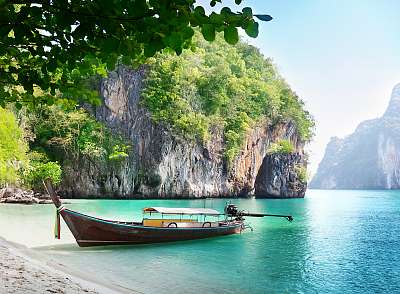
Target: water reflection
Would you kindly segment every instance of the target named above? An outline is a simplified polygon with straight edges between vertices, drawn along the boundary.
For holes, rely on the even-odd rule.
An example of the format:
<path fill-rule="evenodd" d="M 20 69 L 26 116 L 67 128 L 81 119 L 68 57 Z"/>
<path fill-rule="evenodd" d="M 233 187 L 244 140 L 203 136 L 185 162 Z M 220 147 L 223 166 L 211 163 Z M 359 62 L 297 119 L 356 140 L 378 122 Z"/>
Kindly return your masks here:
<path fill-rule="evenodd" d="M 398 192 L 366 191 L 309 191 L 306 199 L 272 200 L 236 199 L 232 201 L 242 209 L 257 212 L 293 214 L 294 222 L 289 224 L 285 219 L 259 218 L 247 219 L 254 230 L 231 236 L 186 242 L 120 247 L 78 248 L 67 228 L 63 225 L 61 241 L 52 239 L 52 229 L 54 218 L 54 208 L 50 206 L 0 206 L 0 235 L 34 247 L 38 251 L 57 260 L 61 258 L 70 267 L 91 273 L 96 268 L 96 277 L 110 283 L 148 293 L 196 293 L 200 292 L 239 293 L 272 293 L 291 292 L 316 293 L 327 292 L 332 293 L 366 291 L 394 291 L 400 287 L 399 277 L 400 273 L 396 262 L 400 257 L 399 237 L 400 233 L 400 197 Z M 68 206 L 81 212 L 105 218 L 127 220 L 141 220 L 141 208 L 148 206 L 178 206 L 204 207 L 204 201 L 174 200 L 142 200 L 134 201 L 76 200 Z M 206 200 L 206 206 L 222 211 L 226 200 Z"/>

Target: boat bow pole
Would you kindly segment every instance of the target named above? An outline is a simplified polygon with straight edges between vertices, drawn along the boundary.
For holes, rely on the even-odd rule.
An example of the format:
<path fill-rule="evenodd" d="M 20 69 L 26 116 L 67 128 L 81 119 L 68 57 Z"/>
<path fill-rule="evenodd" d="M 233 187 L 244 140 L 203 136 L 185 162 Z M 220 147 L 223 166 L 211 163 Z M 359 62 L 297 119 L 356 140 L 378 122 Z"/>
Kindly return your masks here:
<path fill-rule="evenodd" d="M 60 208 L 62 204 L 60 199 L 57 195 L 54 190 L 50 179 L 48 178 L 44 180 L 43 183 L 47 192 L 55 206 L 57 207 L 55 208 Z"/>
<path fill-rule="evenodd" d="M 60 232 L 61 228 L 60 219 L 60 211 L 64 209 L 64 207 L 63 207 L 60 199 L 55 192 L 51 183 L 51 179 L 45 179 L 43 182 L 44 185 L 46 190 L 52 201 L 56 207 L 56 217 L 54 231 L 54 235 L 56 239 L 60 239 Z"/>

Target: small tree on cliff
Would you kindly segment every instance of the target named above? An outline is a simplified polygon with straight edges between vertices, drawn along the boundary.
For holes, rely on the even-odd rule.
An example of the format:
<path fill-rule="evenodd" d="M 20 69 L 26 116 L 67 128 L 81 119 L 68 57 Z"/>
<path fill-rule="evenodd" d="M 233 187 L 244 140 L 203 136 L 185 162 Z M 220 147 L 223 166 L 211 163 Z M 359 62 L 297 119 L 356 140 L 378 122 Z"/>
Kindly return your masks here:
<path fill-rule="evenodd" d="M 228 44 L 234 44 L 239 40 L 237 28 L 242 27 L 250 37 L 256 37 L 258 33 L 258 24 L 254 17 L 266 22 L 272 19 L 269 15 L 253 15 L 251 8 L 247 7 L 240 12 L 233 12 L 226 6 L 218 13 L 206 14 L 202 6 L 195 7 L 195 0 L 112 0 L 0 0 L 0 105 L 10 102 L 15 102 L 17 107 L 21 107 L 21 103 L 45 103 L 51 105 L 56 97 L 74 101 L 79 100 L 93 103 L 97 101 L 96 92 L 89 89 L 87 78 L 96 74 L 104 76 L 108 70 L 113 70 L 117 63 L 135 65 L 165 48 L 169 48 L 180 54 L 184 48 L 189 48 L 194 32 L 193 28 L 198 27 L 207 41 L 214 41 L 215 32 L 224 32 L 224 38 Z M 222 0 L 213 0 L 209 2 L 213 6 Z M 240 4 L 242 0 L 236 0 L 235 4 Z"/>

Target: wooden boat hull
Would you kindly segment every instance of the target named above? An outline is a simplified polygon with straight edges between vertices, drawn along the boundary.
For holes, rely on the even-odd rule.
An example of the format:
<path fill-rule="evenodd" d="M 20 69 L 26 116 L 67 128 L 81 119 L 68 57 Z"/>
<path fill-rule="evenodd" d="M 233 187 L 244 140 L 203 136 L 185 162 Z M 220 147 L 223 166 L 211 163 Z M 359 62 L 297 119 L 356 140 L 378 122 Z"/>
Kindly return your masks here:
<path fill-rule="evenodd" d="M 226 223 L 222 223 L 217 227 L 182 228 L 168 227 L 154 227 L 144 226 L 140 223 L 126 222 L 120 222 L 105 220 L 89 216 L 63 207 L 59 212 L 68 226 L 80 247 L 114 245 L 126 245 L 169 242 L 200 239 L 240 233 L 243 227 L 243 222 L 239 221 L 234 221 Z"/>

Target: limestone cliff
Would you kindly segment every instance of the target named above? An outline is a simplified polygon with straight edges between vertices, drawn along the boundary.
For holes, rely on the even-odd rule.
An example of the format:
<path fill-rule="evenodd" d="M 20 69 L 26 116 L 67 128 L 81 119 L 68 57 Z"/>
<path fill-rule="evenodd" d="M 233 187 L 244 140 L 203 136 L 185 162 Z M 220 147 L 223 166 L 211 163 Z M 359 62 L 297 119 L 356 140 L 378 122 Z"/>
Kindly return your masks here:
<path fill-rule="evenodd" d="M 390 102 L 386 111 L 382 117 L 362 122 L 357 128 L 354 133 L 343 139 L 332 138 L 326 148 L 325 155 L 320 164 L 317 172 L 310 184 L 311 188 L 334 189 L 400 189 L 400 83 L 393 88 Z"/>
<path fill-rule="evenodd" d="M 298 198 L 300 194 L 304 196 L 307 186 L 299 174 L 298 169 L 306 166 L 306 162 L 303 156 L 299 153 L 285 155 L 283 154 L 267 154 L 264 159 L 256 179 L 255 186 L 255 195 L 261 198 L 263 197 L 268 198 Z"/>
<path fill-rule="evenodd" d="M 254 128 L 247 134 L 246 141 L 240 154 L 228 165 L 223 156 L 224 140 L 222 132 L 217 130 L 212 131 L 212 138 L 205 144 L 183 139 L 161 124 L 154 123 L 149 112 L 141 104 L 141 92 L 147 67 L 143 66 L 136 70 L 120 67 L 117 71 L 110 73 L 108 78 L 102 81 L 100 90 L 103 101 L 102 105 L 92 110 L 98 120 L 102 121 L 111 129 L 124 135 L 132 145 L 129 158 L 119 165 L 105 165 L 85 160 L 70 163 L 65 170 L 64 189 L 63 194 L 72 197 L 92 195 L 100 197 L 108 195 L 122 197 L 134 196 L 139 197 L 218 197 L 258 195 L 265 197 L 304 197 L 306 184 L 300 181 L 294 169 L 296 165 L 305 165 L 303 149 L 304 142 L 300 140 L 295 127 L 291 122 L 272 125 L 266 122 Z M 274 156 L 267 154 L 268 145 L 280 139 L 289 139 L 295 147 L 295 154 Z"/>

